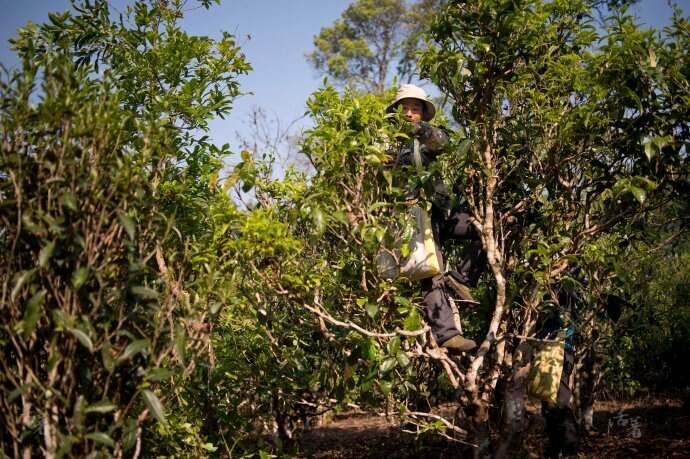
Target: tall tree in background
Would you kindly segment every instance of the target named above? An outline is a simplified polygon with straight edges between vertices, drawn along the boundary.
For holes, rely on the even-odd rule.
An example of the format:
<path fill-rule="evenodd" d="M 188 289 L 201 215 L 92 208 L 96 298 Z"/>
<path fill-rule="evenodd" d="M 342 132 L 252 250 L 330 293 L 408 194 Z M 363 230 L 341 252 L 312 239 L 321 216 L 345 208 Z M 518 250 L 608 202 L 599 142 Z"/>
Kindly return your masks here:
<path fill-rule="evenodd" d="M 347 8 L 332 26 L 323 28 L 314 39 L 315 50 L 308 54 L 307 58 L 317 70 L 332 77 L 339 84 L 348 84 L 357 88 L 381 94 L 390 80 L 391 74 L 397 70 L 397 75 L 402 78 L 411 78 L 416 70 L 414 54 L 417 50 L 420 43 L 422 30 L 426 27 L 433 16 L 434 11 L 444 0 L 425 0 L 409 5 L 402 0 L 358 0 Z"/>

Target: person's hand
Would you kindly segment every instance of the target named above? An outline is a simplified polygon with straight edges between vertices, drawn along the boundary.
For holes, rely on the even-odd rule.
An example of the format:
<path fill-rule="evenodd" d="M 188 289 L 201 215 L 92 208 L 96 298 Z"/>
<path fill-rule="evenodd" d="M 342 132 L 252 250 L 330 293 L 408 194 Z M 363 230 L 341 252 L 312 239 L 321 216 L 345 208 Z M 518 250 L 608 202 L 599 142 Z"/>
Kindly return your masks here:
<path fill-rule="evenodd" d="M 411 133 L 414 137 L 415 136 L 419 135 L 422 131 L 423 127 L 422 122 L 418 121 L 411 123 Z"/>
<path fill-rule="evenodd" d="M 431 127 L 428 123 L 421 121 L 411 123 L 411 134 L 413 137 L 417 137 L 421 139 L 426 139 L 430 135 L 431 131 Z"/>

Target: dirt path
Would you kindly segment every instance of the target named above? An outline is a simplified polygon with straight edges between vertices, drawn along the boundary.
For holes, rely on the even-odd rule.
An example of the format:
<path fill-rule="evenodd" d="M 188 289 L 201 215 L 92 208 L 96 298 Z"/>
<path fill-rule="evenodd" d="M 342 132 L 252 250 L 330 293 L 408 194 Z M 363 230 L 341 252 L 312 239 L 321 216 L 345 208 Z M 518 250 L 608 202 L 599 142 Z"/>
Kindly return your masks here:
<path fill-rule="evenodd" d="M 679 400 L 665 399 L 647 399 L 630 402 L 601 402 L 597 404 L 594 417 L 595 431 L 583 438 L 578 458 L 690 458 L 690 411 Z M 398 425 L 376 415 L 350 413 L 340 415 L 326 424 L 309 430 L 302 435 L 300 457 L 327 459 L 364 458 L 454 458 L 463 456 L 457 445 L 435 438 L 416 442 L 413 436 L 402 432 Z M 543 420 L 534 408 L 531 418 L 527 442 L 531 457 L 540 458 L 544 442 Z"/>

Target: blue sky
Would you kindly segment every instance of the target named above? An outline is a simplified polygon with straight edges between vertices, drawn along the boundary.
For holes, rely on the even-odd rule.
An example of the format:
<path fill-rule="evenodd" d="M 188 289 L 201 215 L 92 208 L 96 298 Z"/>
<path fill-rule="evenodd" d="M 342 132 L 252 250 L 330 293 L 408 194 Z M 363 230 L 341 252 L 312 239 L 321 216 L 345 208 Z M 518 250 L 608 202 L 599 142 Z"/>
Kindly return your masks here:
<path fill-rule="evenodd" d="M 279 118 L 284 125 L 304 114 L 307 96 L 320 86 L 322 78 L 309 65 L 303 55 L 313 47 L 313 37 L 323 27 L 331 24 L 349 4 L 349 0 L 226 0 L 208 10 L 201 8 L 190 10 L 186 16 L 183 25 L 189 33 L 217 36 L 224 30 L 233 33 L 237 38 L 254 69 L 249 75 L 241 78 L 242 90 L 254 93 L 236 100 L 234 112 L 225 120 L 217 120 L 212 123 L 210 135 L 219 144 L 228 142 L 233 146 L 237 145 L 236 131 L 246 136 L 248 132 L 247 121 L 253 107 L 261 107 Z M 17 63 L 9 48 L 8 39 L 14 35 L 17 28 L 29 21 L 44 22 L 51 11 L 62 11 L 69 8 L 69 0 L 0 0 L 3 15 L 0 19 L 0 62 L 8 68 Z M 667 0 L 643 0 L 631 10 L 649 27 L 659 28 L 666 24 L 671 13 Z M 128 0 L 114 0 L 110 3 L 114 9 L 123 11 Z M 690 14 L 690 0 L 676 0 L 686 14 Z M 190 0 L 189 5 L 193 7 L 195 2 Z"/>

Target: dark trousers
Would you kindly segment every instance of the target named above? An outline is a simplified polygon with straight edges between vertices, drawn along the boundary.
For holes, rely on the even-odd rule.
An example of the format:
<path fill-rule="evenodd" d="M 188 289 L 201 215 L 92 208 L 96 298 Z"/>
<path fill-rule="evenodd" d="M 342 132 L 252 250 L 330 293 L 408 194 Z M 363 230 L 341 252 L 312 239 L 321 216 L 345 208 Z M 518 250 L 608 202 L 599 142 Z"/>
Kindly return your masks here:
<path fill-rule="evenodd" d="M 486 265 L 486 256 L 476 230 L 470 222 L 470 215 L 458 207 L 449 212 L 432 206 L 431 220 L 436 242 L 439 246 L 449 239 L 463 239 L 468 241 L 462 254 L 460 262 L 456 265 L 456 270 L 460 277 L 461 282 L 475 287 Z M 432 278 L 421 280 L 421 288 L 427 319 L 436 340 L 440 344 L 461 333 L 455 325 L 452 309 L 448 300 L 448 290 L 443 273 Z"/>
<path fill-rule="evenodd" d="M 579 438 L 577 426 L 571 402 L 572 394 L 569 382 L 575 363 L 575 356 L 572 349 L 566 349 L 564 355 L 564 361 L 560 384 L 555 405 L 546 402 L 542 402 L 542 413 L 546 422 L 546 432 L 548 440 L 544 454 L 546 458 L 558 458 L 561 453 L 570 454 L 574 454 L 578 446 Z"/>

